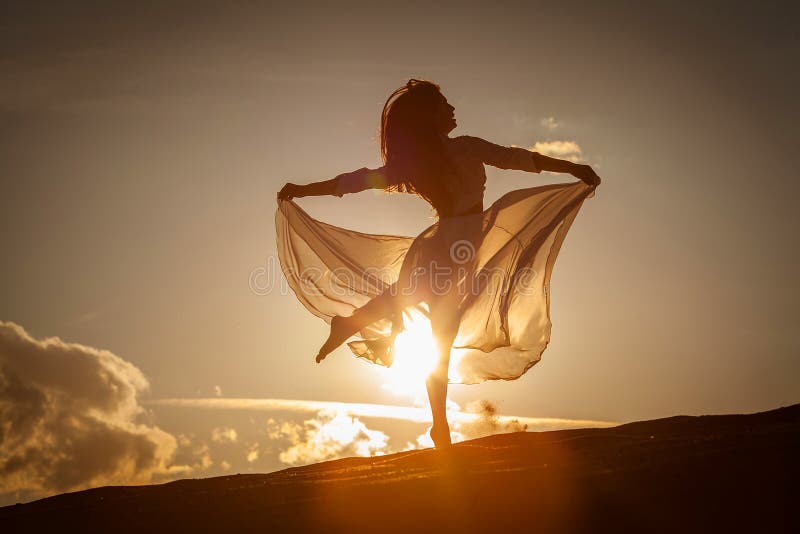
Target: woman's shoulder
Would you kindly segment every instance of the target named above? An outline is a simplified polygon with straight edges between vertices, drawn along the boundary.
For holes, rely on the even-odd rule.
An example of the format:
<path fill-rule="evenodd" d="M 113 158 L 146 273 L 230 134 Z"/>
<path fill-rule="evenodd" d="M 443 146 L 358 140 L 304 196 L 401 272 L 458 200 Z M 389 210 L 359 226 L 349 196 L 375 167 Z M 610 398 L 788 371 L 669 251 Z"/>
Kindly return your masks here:
<path fill-rule="evenodd" d="M 473 145 L 483 140 L 475 136 L 467 135 L 458 135 L 460 136 L 452 137 L 448 138 L 449 142 L 454 146 L 468 146 Z"/>
<path fill-rule="evenodd" d="M 456 137 L 448 138 L 448 144 L 450 149 L 456 151 L 466 154 L 472 153 L 479 154 L 484 147 L 485 141 L 479 137 L 468 135 L 461 135 Z"/>
<path fill-rule="evenodd" d="M 461 157 L 475 159 L 484 162 L 492 159 L 493 155 L 499 150 L 504 148 L 479 137 L 470 135 L 463 135 L 451 138 L 449 143 L 450 151 L 457 154 Z"/>

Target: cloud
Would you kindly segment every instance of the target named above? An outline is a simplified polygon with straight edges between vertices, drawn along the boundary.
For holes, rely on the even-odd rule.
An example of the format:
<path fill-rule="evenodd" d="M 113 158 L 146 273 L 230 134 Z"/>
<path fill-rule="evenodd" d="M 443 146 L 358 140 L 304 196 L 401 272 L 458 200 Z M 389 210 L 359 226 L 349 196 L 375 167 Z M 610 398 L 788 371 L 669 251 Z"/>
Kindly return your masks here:
<path fill-rule="evenodd" d="M 554 117 L 545 117 L 540 120 L 540 125 L 550 130 L 553 130 L 561 126 L 561 123 L 557 121 Z"/>
<path fill-rule="evenodd" d="M 300 441 L 303 427 L 294 423 L 287 421 L 283 421 L 279 422 L 272 418 L 267 419 L 267 433 L 270 439 L 275 440 L 282 439 L 286 439 L 293 443 Z"/>
<path fill-rule="evenodd" d="M 421 422 L 430 421 L 430 411 L 420 407 L 366 403 L 355 403 L 303 400 L 263 398 L 210 398 L 171 398 L 151 400 L 148 404 L 157 406 L 235 410 L 270 411 L 281 411 L 315 413 L 324 410 L 343 411 L 351 415 Z"/>
<path fill-rule="evenodd" d="M 555 140 L 553 141 L 536 142 L 531 149 L 532 150 L 548 156 L 564 159 L 575 162 L 582 161 L 582 149 L 575 141 Z"/>
<path fill-rule="evenodd" d="M 266 398 L 166 398 L 148 401 L 148 405 L 178 407 L 200 409 L 257 411 L 261 412 L 280 411 L 307 413 L 318 413 L 322 411 L 339 412 L 355 417 L 398 420 L 421 423 L 431 423 L 431 411 L 426 407 L 378 404 Z M 543 431 L 575 428 L 604 427 L 614 426 L 619 423 L 607 421 L 513 416 L 494 414 L 498 421 L 506 423 L 515 420 L 528 426 L 528 430 Z M 461 412 L 457 404 L 448 401 L 448 418 L 451 423 L 470 422 L 485 416 L 479 413 Z M 270 418 L 268 425 L 277 440 L 281 433 L 280 424 Z"/>
<path fill-rule="evenodd" d="M 480 400 L 469 403 L 466 407 L 466 411 L 479 415 L 474 420 L 458 421 L 453 425 L 453 430 L 459 435 L 457 441 L 462 441 L 495 434 L 519 432 L 523 432 L 528 430 L 528 424 L 521 422 L 519 418 L 501 417 L 498 415 L 496 405 L 487 400 Z"/>
<path fill-rule="evenodd" d="M 220 443 L 224 443 L 228 442 L 232 443 L 237 441 L 238 437 L 237 431 L 235 429 L 227 427 L 219 427 L 213 429 L 211 434 L 211 438 L 213 442 Z"/>
<path fill-rule="evenodd" d="M 302 425 L 286 422 L 279 424 L 273 421 L 268 429 L 269 434 L 272 439 L 284 438 L 290 440 L 290 446 L 279 453 L 279 461 L 289 465 L 306 464 L 346 456 L 372 456 L 388 453 L 388 436 L 381 431 L 369 429 L 363 422 L 341 410 L 323 410 L 313 418 L 305 421 Z"/>
<path fill-rule="evenodd" d="M 175 437 L 155 426 L 139 422 L 145 414 L 138 397 L 148 386 L 148 381 L 138 368 L 110 352 L 63 341 L 58 338 L 34 339 L 21 326 L 8 322 L 0 322 L 0 487 L 7 496 L 15 492 L 31 496 L 115 483 L 143 483 L 151 481 L 155 475 L 188 469 L 194 464 L 179 465 L 174 459 L 181 446 Z"/>
<path fill-rule="evenodd" d="M 148 405 L 177 407 L 194 410 L 267 412 L 266 428 L 261 427 L 268 439 L 254 442 L 244 439 L 244 435 L 237 431 L 239 462 L 219 464 L 221 470 L 238 469 L 237 465 L 252 466 L 275 460 L 287 465 L 300 465 L 350 456 L 370 456 L 434 446 L 426 432 L 417 436 L 418 429 L 413 429 L 410 442 L 381 426 L 386 419 L 428 426 L 431 420 L 430 409 L 425 406 L 408 406 L 266 398 L 223 398 L 209 397 L 160 399 L 148 401 Z M 614 426 L 612 422 L 550 418 L 540 418 L 500 415 L 494 405 L 485 400 L 469 404 L 464 411 L 448 398 L 448 416 L 451 426 L 453 441 L 458 442 L 491 434 L 529 430 L 544 431 L 571 428 L 601 427 Z M 219 427 L 215 433 L 219 436 L 227 434 L 227 427 Z"/>
<path fill-rule="evenodd" d="M 246 458 L 249 463 L 252 463 L 258 460 L 259 456 L 259 443 L 251 443 L 247 448 Z"/>
<path fill-rule="evenodd" d="M 205 470 L 211 467 L 213 463 L 207 443 L 201 441 L 199 442 L 192 437 L 184 434 L 177 434 L 177 447 L 174 452 L 166 469 L 162 471 L 158 471 L 153 473 L 152 481 L 156 481 L 161 482 L 173 479 L 180 476 L 185 476 L 195 472 Z"/>

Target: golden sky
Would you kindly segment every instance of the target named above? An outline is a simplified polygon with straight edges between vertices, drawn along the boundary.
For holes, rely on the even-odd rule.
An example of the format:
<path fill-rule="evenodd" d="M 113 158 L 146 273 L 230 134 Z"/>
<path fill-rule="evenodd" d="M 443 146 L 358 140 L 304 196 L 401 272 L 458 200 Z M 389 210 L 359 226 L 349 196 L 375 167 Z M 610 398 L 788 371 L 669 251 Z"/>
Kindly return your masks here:
<path fill-rule="evenodd" d="M 604 180 L 595 197 L 586 201 L 562 249 L 551 280 L 553 337 L 542 361 L 518 381 L 451 387 L 451 400 L 461 407 L 489 400 L 504 414 L 606 422 L 689 414 L 757 411 L 799 401 L 798 316 L 797 178 L 798 106 L 796 97 L 798 48 L 789 2 L 748 8 L 715 1 L 688 9 L 678 4 L 550 2 L 490 3 L 323 3 L 274 6 L 267 2 L 177 2 L 103 6 L 46 2 L 4 6 L 0 12 L 0 319 L 20 325 L 31 337 L 19 344 L 42 356 L 41 366 L 18 367 L 20 384 L 40 384 L 42 392 L 73 391 L 46 372 L 53 349 L 39 340 L 55 336 L 81 346 L 90 370 L 110 365 L 98 348 L 137 370 L 117 366 L 137 409 L 121 404 L 108 416 L 129 434 L 144 433 L 165 449 L 152 471 L 126 480 L 276 469 L 307 452 L 294 432 L 328 426 L 366 436 L 362 449 L 340 448 L 337 454 L 400 450 L 425 429 L 395 420 L 378 428 L 362 417 L 363 430 L 328 406 L 306 405 L 309 413 L 160 404 L 160 399 L 231 398 L 407 405 L 411 400 L 392 391 L 381 371 L 339 349 L 320 366 L 313 359 L 328 329 L 280 285 L 275 254 L 275 193 L 285 181 L 308 182 L 379 163 L 377 132 L 380 110 L 389 93 L 412 76 L 434 80 L 455 107 L 459 126 L 452 135 L 475 135 L 497 143 L 527 147 L 591 163 Z M 430 211 L 420 199 L 365 191 L 351 197 L 302 199 L 299 204 L 317 219 L 370 233 L 414 235 L 430 224 Z M 487 169 L 487 204 L 509 190 L 566 179 L 559 176 Z M 40 485 L 46 492 L 126 477 L 124 468 L 105 477 Z M 0 416 L 22 412 L 21 398 L 0 387 Z M 25 471 L 0 474 L 25 499 Z M 274 273 L 271 291 L 253 290 L 253 274 Z M 19 450 L 0 450 L 3 462 Z M 21 357 L 6 347 L 3 359 Z M 24 339 L 8 326 L 8 339 Z"/>

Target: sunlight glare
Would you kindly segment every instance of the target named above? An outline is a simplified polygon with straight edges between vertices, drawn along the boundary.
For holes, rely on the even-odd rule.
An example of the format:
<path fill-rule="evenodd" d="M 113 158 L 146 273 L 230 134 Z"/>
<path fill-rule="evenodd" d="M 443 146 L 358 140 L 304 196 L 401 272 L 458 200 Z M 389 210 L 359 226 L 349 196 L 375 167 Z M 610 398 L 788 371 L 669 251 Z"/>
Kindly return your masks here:
<path fill-rule="evenodd" d="M 395 340 L 394 351 L 394 362 L 387 372 L 390 383 L 386 386 L 394 392 L 411 396 L 416 398 L 425 396 L 425 380 L 435 367 L 437 362 L 437 353 L 435 340 L 431 330 L 430 321 L 423 315 L 417 312 L 413 312 L 405 318 L 405 330 L 399 334 Z"/>

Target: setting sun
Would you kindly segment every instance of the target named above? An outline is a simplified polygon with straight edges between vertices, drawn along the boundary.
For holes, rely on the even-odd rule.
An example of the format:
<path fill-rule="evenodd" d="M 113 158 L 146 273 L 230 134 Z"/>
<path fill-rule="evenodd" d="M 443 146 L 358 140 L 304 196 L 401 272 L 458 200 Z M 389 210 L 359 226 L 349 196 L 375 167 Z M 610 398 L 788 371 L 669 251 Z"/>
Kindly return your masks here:
<path fill-rule="evenodd" d="M 386 371 L 389 382 L 386 387 L 396 393 L 413 397 L 424 396 L 426 379 L 436 365 L 437 357 L 436 345 L 431 329 L 430 321 L 422 314 L 418 312 L 413 312 L 405 316 L 405 330 L 399 334 L 395 340 L 394 349 L 394 360 L 392 366 Z"/>
<path fill-rule="evenodd" d="M 430 321 L 425 315 L 415 310 L 404 314 L 404 330 L 396 337 L 394 345 L 394 359 L 390 368 L 380 368 L 386 381 L 383 387 L 400 396 L 409 397 L 422 404 L 427 402 L 426 398 L 425 381 L 436 366 L 438 356 L 435 339 L 432 332 Z M 448 375 L 451 381 L 456 382 L 463 379 L 457 370 L 465 349 L 452 349 L 450 357 Z"/>

